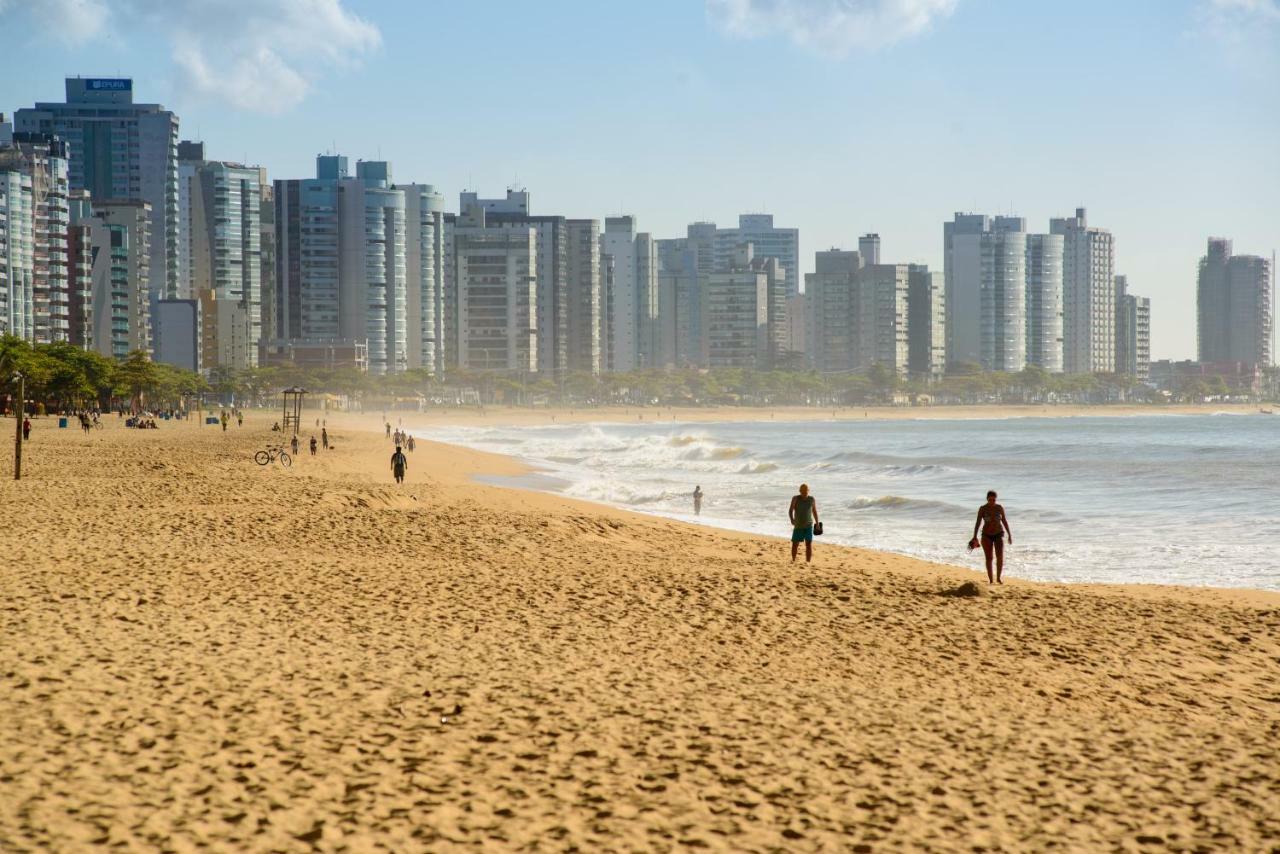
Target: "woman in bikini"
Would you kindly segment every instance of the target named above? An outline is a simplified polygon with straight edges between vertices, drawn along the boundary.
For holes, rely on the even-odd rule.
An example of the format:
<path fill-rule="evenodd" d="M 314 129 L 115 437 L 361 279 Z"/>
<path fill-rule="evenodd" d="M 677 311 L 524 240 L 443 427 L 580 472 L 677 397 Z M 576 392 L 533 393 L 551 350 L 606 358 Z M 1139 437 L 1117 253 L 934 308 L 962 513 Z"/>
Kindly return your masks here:
<path fill-rule="evenodd" d="M 981 544 L 984 554 L 989 583 L 1002 583 L 1001 577 L 1003 569 L 1003 537 L 1007 532 L 1010 546 L 1014 542 L 1003 506 L 997 503 L 997 493 L 993 490 L 987 493 L 986 503 L 978 509 L 973 539 L 977 541 L 981 527 Z M 996 566 L 994 578 L 992 572 L 992 561 L 994 551 Z"/>

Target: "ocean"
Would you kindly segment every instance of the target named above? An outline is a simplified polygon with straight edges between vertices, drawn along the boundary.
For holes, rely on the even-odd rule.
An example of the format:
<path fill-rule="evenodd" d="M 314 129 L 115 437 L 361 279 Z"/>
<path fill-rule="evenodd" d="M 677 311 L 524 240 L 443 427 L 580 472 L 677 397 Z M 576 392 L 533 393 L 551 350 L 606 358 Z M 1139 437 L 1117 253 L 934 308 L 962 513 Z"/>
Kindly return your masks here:
<path fill-rule="evenodd" d="M 976 512 L 988 489 L 997 489 L 1015 537 L 1006 552 L 1007 576 L 1050 581 L 1200 585 L 1280 590 L 1280 416 L 1218 415 L 941 420 L 597 424 L 507 428 L 427 428 L 412 431 L 423 437 L 516 456 L 541 472 L 530 484 L 570 496 L 670 518 L 755 533 L 788 536 L 787 505 L 800 483 L 806 481 L 817 499 L 826 534 L 817 543 L 836 543 L 894 552 L 971 568 L 982 568 L 981 551 L 967 551 Z M 691 495 L 699 484 L 705 494 L 701 516 L 694 516 Z"/>

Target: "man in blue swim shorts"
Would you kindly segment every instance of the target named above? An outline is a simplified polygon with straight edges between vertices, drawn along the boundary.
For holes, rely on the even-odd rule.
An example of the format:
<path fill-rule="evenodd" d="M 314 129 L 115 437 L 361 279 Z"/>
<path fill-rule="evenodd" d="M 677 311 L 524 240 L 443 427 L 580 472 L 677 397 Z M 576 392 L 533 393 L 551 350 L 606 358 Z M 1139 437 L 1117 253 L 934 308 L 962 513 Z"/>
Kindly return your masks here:
<path fill-rule="evenodd" d="M 791 551 L 792 563 L 796 561 L 800 542 L 804 542 L 806 549 L 806 564 L 812 561 L 814 525 L 819 521 L 815 498 L 809 494 L 808 484 L 800 484 L 799 494 L 792 498 L 789 508 L 789 517 L 793 527 Z"/>

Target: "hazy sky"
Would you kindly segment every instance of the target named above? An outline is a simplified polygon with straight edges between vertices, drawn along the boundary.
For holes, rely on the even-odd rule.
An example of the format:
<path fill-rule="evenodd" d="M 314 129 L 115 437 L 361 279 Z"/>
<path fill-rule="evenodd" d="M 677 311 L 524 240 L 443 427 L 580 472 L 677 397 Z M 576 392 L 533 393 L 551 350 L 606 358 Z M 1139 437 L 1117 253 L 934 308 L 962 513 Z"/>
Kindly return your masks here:
<path fill-rule="evenodd" d="M 642 3 L 380 0 L 0 0 L 0 112 L 62 98 L 65 74 L 133 76 L 136 100 L 160 102 L 180 113 L 182 138 L 204 138 L 212 157 L 264 165 L 275 178 L 311 176 L 315 153 L 334 149 L 353 158 L 391 160 L 395 180 L 435 183 L 455 205 L 462 188 L 493 196 L 515 182 L 530 189 L 535 212 L 595 218 L 627 211 L 657 237 L 679 236 L 693 219 L 732 225 L 740 212 L 771 211 L 780 225 L 800 227 L 806 268 L 817 248 L 855 248 L 858 234 L 879 231 L 886 261 L 941 263 L 941 223 L 957 210 L 1024 215 L 1033 231 L 1080 206 L 1117 236 L 1117 271 L 1128 275 L 1134 292 L 1153 297 L 1153 357 L 1194 358 L 1194 271 L 1208 235 L 1231 236 L 1238 252 L 1269 255 L 1280 243 L 1280 0 L 690 0 L 647 0 Z"/>

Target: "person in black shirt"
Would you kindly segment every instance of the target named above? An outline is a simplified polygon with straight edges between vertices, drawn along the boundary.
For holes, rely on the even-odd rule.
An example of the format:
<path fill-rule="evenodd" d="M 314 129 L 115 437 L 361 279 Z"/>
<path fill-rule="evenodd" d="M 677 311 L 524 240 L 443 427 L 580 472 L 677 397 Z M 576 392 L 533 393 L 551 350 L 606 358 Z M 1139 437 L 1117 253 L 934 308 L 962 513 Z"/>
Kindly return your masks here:
<path fill-rule="evenodd" d="M 391 461 L 391 466 L 395 479 L 398 484 L 403 483 L 407 466 L 407 459 L 398 444 L 395 451 L 392 456 Z"/>

